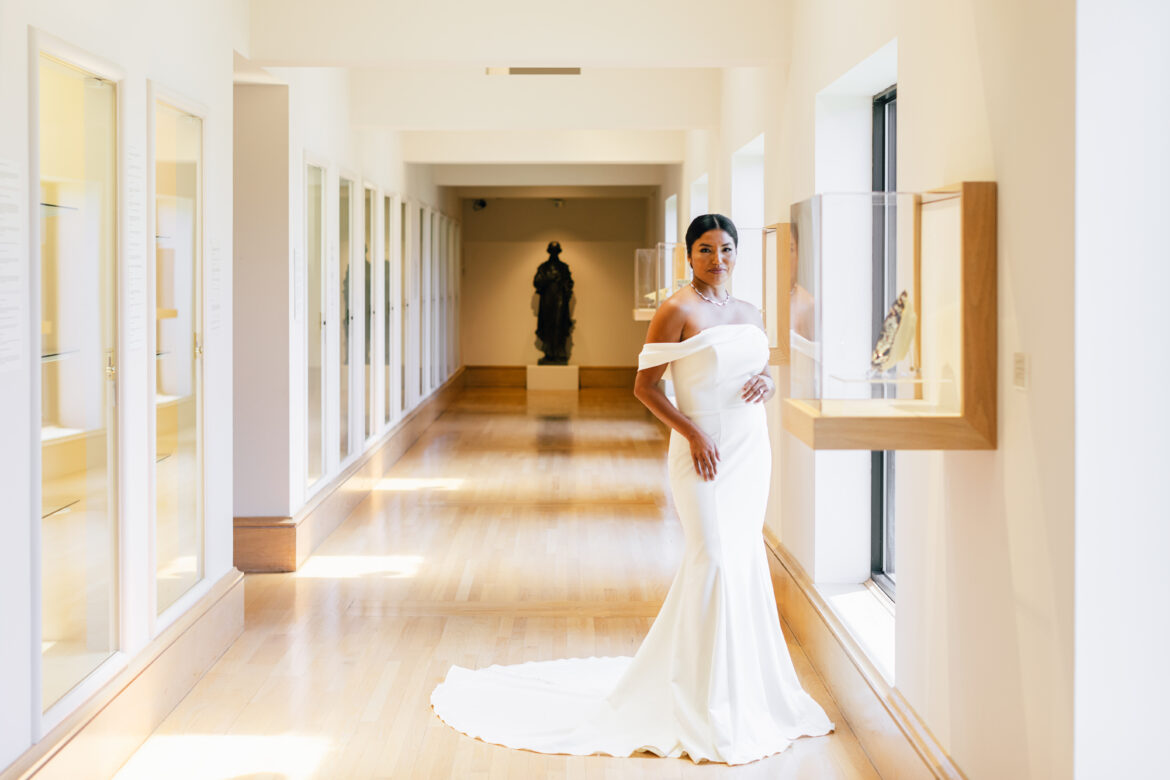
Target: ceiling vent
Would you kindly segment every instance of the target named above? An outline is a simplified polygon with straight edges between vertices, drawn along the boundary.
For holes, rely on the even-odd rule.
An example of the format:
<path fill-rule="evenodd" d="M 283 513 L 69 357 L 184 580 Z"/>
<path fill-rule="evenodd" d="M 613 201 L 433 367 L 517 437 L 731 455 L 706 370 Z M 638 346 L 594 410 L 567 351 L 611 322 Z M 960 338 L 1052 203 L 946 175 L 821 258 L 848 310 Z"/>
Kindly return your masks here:
<path fill-rule="evenodd" d="M 581 68 L 539 67 L 489 67 L 485 69 L 487 75 L 556 75 L 560 76 L 569 75 L 581 75 Z"/>

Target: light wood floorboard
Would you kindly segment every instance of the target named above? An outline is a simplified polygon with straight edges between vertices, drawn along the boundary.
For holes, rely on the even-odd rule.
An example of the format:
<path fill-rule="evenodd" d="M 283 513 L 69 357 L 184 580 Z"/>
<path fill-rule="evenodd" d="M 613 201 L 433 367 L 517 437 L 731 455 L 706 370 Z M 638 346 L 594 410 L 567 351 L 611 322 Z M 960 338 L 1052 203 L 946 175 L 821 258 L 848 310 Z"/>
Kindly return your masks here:
<path fill-rule="evenodd" d="M 741 767 L 693 764 L 685 759 L 548 756 L 489 745 L 459 734 L 439 721 L 429 707 L 429 693 L 453 663 L 470 667 L 572 656 L 633 654 L 652 623 L 680 559 L 682 538 L 668 495 L 664 431 L 625 390 L 583 389 L 579 396 L 538 396 L 508 388 L 469 388 L 375 486 L 371 494 L 296 573 L 247 575 L 245 631 L 128 763 L 118 777 L 493 778 L 682 778 L 701 777 L 847 779 L 878 777 L 830 695 L 786 625 L 785 632 L 800 679 L 838 726 L 829 737 L 799 740 L 778 756 Z"/>

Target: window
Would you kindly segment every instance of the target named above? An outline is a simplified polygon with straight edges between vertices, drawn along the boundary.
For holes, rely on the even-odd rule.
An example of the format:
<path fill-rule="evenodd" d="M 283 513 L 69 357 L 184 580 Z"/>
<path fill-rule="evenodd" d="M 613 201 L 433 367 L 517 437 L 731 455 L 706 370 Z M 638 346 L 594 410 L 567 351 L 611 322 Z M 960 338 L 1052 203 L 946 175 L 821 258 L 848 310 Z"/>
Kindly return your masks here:
<path fill-rule="evenodd" d="M 690 218 L 692 221 L 697 217 L 708 213 L 709 204 L 708 191 L 708 175 L 704 174 L 692 182 L 690 190 Z"/>
<path fill-rule="evenodd" d="M 895 593 L 894 500 L 895 454 L 891 451 L 876 451 L 871 454 L 871 512 L 872 522 L 871 545 L 871 568 L 873 581 L 893 600 Z M 874 265 L 873 336 L 877 340 L 886 313 L 899 292 L 895 287 L 894 264 L 896 260 L 896 200 L 875 197 L 873 220 L 873 261 Z M 896 188 L 896 85 L 876 95 L 873 100 L 872 148 L 872 191 L 877 192 L 894 192 Z M 874 385 L 874 394 L 879 397 L 889 389 L 884 385 Z"/>

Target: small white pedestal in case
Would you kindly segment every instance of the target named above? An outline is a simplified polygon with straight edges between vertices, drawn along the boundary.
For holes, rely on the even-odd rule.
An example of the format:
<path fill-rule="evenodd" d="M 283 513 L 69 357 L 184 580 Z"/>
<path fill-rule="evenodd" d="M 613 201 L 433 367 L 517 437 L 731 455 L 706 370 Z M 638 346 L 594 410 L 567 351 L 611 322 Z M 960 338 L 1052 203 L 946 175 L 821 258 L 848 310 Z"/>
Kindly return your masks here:
<path fill-rule="evenodd" d="M 579 384 L 578 365 L 527 365 L 526 389 L 530 390 L 578 390 Z"/>

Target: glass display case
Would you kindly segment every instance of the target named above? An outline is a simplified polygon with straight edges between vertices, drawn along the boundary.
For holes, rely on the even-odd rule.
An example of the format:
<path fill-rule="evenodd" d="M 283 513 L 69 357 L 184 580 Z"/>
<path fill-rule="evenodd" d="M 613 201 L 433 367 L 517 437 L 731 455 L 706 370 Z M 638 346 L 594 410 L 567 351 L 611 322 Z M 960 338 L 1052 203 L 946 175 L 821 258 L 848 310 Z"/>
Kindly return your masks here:
<path fill-rule="evenodd" d="M 313 486 L 324 476 L 326 469 L 325 440 L 326 408 L 326 319 L 327 303 L 325 225 L 325 168 L 309 164 L 306 169 L 306 246 L 307 314 L 305 321 L 307 349 L 306 360 L 306 403 L 307 409 L 306 432 L 307 447 L 306 466 L 306 481 L 308 486 Z"/>
<path fill-rule="evenodd" d="M 38 61 L 39 215 L 39 251 L 41 471 L 40 497 L 41 663 L 41 703 L 46 710 L 117 650 L 118 625 L 117 570 L 118 533 L 116 379 L 118 370 L 116 298 L 117 282 L 117 85 L 42 53 Z"/>
<path fill-rule="evenodd" d="M 686 259 L 685 244 L 660 242 L 656 248 L 635 250 L 634 296 L 633 314 L 636 321 L 650 320 L 661 303 L 690 280 L 690 269 Z"/>
<path fill-rule="evenodd" d="M 200 324 L 202 261 L 202 119 L 163 102 L 155 102 L 155 281 L 156 309 L 155 332 L 155 473 L 156 523 L 155 527 L 156 607 L 160 615 L 203 577 L 203 470 L 201 417 L 202 387 Z"/>
<path fill-rule="evenodd" d="M 996 422 L 996 191 L 994 182 L 969 182 L 923 193 L 839 193 L 818 195 L 792 206 L 786 289 L 789 326 L 790 393 L 782 408 L 785 427 L 815 449 L 995 449 Z"/>

